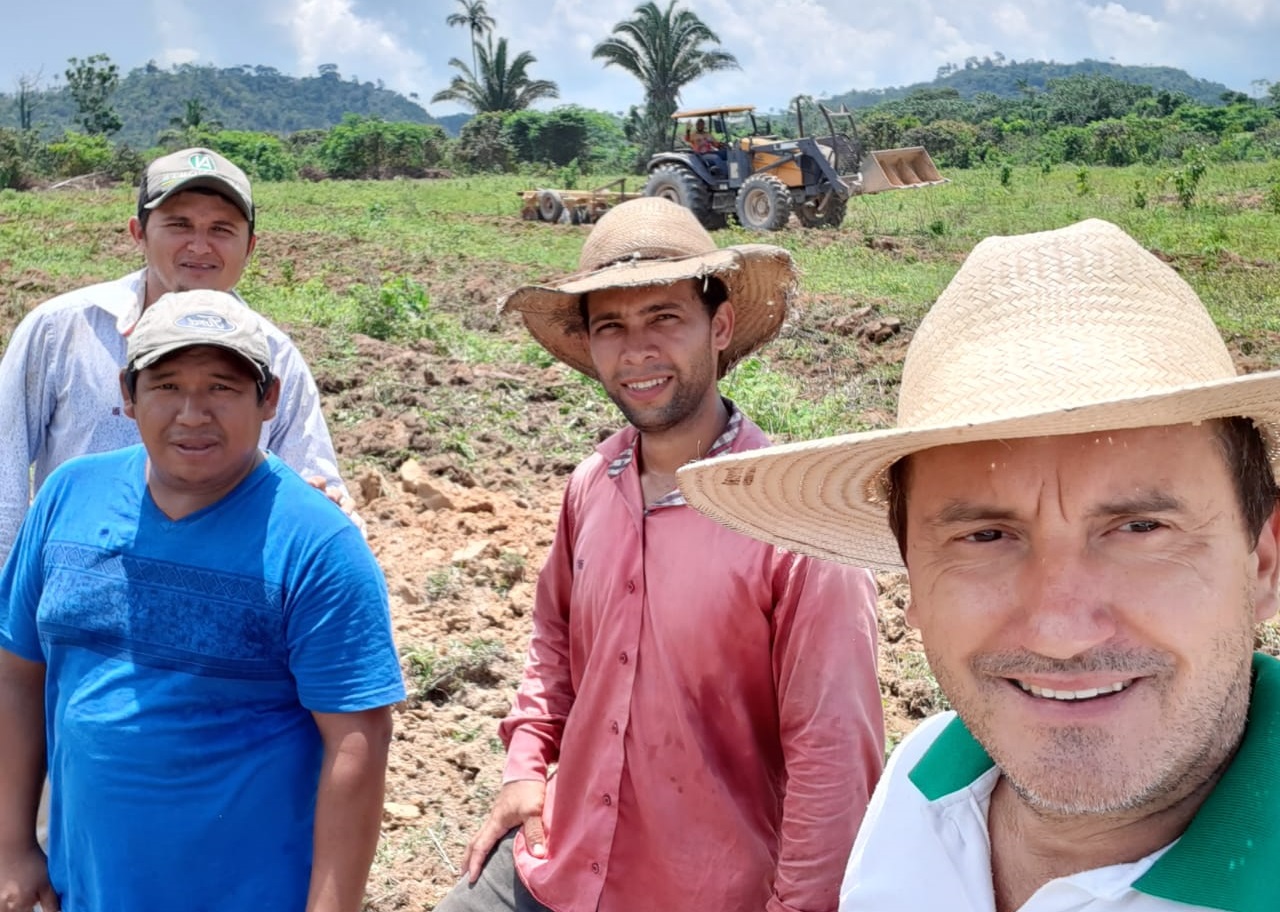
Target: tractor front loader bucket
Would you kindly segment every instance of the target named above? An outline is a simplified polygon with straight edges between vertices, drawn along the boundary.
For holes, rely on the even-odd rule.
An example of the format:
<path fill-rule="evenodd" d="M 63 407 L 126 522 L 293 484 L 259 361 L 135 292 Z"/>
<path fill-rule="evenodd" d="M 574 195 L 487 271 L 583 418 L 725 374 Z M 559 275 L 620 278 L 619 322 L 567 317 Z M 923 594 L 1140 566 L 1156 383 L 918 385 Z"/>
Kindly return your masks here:
<path fill-rule="evenodd" d="M 939 173 L 931 157 L 924 147 L 918 146 L 887 150 L 871 151 L 863 157 L 861 164 L 861 193 L 869 194 L 891 190 L 930 186 L 947 182 Z"/>

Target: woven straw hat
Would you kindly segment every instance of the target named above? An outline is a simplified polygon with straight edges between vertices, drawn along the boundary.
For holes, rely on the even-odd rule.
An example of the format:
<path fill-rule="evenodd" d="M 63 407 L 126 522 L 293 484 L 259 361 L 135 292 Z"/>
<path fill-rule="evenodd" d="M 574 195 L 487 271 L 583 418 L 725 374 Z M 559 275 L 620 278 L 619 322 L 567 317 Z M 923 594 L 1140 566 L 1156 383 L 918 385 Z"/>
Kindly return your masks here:
<path fill-rule="evenodd" d="M 734 529 L 800 553 L 883 569 L 902 569 L 901 557 L 887 523 L 885 476 L 889 465 L 914 452 L 949 444 L 1190 423 L 1230 416 L 1250 417 L 1265 435 L 1275 465 L 1280 415 L 1280 371 L 1237 377 L 1228 350 L 1198 296 L 1174 271 L 1109 222 L 1089 220 L 1058 230 L 1020 236 L 988 238 L 977 245 L 921 324 L 907 351 L 899 398 L 897 427 L 781 446 L 696 463 L 678 470 L 679 485 L 690 505 Z"/>
<path fill-rule="evenodd" d="M 668 284 L 715 275 L 725 283 L 735 316 L 733 338 L 718 360 L 721 377 L 733 364 L 774 337 L 780 330 L 797 283 L 796 269 L 788 250 L 772 245 L 746 244 L 720 249 L 690 210 L 662 198 L 642 197 L 621 203 L 604 214 L 591 231 L 580 254 L 579 271 L 551 286 L 523 286 L 499 301 L 499 312 L 519 312 L 532 335 L 555 357 L 591 378 L 597 378 L 579 308 L 582 294 L 606 289 Z"/>

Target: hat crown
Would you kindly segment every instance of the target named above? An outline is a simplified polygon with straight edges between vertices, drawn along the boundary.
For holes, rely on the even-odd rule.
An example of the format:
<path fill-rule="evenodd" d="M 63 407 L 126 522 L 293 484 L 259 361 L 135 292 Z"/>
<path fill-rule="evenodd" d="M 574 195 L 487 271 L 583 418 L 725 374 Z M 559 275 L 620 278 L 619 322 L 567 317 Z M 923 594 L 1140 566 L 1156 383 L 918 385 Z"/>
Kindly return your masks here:
<path fill-rule="evenodd" d="M 990 238 L 977 245 L 920 325 L 904 364 L 898 411 L 898 428 L 921 428 L 995 421 L 1157 393 L 1236 376 L 1232 359 L 1208 313 L 1189 284 L 1116 226 L 1094 218 L 1060 230 L 1013 237 Z"/>
<path fill-rule="evenodd" d="M 579 272 L 590 272 L 628 261 L 668 259 L 707 254 L 718 250 L 715 241 L 690 210 L 671 201 L 657 197 L 640 197 L 623 203 L 607 211 L 599 220 L 584 243 L 579 262 Z"/>
<path fill-rule="evenodd" d="M 209 289 L 197 289 L 187 291 L 166 293 L 145 310 L 130 334 L 127 345 L 126 366 L 132 370 L 143 370 L 165 357 L 186 348 L 207 345 L 231 351 L 253 364 L 264 378 L 270 371 L 271 355 L 265 327 L 259 316 L 233 294 Z"/>

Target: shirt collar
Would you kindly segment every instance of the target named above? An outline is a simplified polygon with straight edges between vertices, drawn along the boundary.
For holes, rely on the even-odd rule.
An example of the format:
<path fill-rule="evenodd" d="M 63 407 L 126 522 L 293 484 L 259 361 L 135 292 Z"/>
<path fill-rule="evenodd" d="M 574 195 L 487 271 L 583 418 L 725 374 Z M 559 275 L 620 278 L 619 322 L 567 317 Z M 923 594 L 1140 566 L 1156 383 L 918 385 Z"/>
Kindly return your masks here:
<path fill-rule="evenodd" d="M 143 313 L 147 284 L 147 269 L 145 268 L 129 275 L 125 279 L 132 293 L 102 306 L 116 318 L 116 327 L 122 336 L 129 336 Z M 247 305 L 236 290 L 229 292 L 242 304 Z"/>
<path fill-rule="evenodd" d="M 730 399 L 722 398 L 729 415 L 725 429 L 716 439 L 703 458 L 711 458 L 728 452 L 737 439 L 743 425 L 743 413 Z M 608 477 L 617 479 L 634 461 L 635 450 L 639 440 L 638 430 L 627 445 L 610 463 L 607 470 Z M 686 503 L 678 487 L 647 506 L 649 510 L 672 506 L 680 506 Z"/>
<path fill-rule="evenodd" d="M 1275 874 L 1275 859 L 1280 856 L 1280 828 L 1275 825 L 1280 813 L 1280 661 L 1260 653 L 1253 658 L 1254 680 L 1245 734 L 1236 755 L 1181 837 L 1132 886 L 1136 891 L 1186 904 L 1231 912 L 1274 912 L 1278 905 L 1280 883 Z M 950 722 L 908 774 L 912 783 L 931 802 L 970 786 L 995 764 L 961 721 L 958 716 Z"/>

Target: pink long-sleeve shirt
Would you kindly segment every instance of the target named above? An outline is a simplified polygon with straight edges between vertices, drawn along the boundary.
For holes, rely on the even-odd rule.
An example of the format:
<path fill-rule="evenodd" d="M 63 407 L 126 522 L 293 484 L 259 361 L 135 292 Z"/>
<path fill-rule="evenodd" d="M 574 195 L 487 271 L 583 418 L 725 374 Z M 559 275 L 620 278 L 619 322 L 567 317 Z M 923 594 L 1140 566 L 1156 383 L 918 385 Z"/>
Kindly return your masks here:
<path fill-rule="evenodd" d="M 509 751 L 504 780 L 542 779 L 556 763 L 545 803 L 546 858 L 534 858 L 519 835 L 515 844 L 516 869 L 537 900 L 559 912 L 714 912 L 835 910 L 845 862 L 883 762 L 883 717 L 876 671 L 875 587 L 869 572 L 793 554 L 732 532 L 686 506 L 677 491 L 645 510 L 634 452 L 638 433 L 629 428 L 606 440 L 573 474 L 564 499 L 558 529 L 537 586 L 531 647 L 513 711 L 499 727 Z M 712 453 L 748 450 L 769 444 L 763 433 L 737 412 Z"/>

